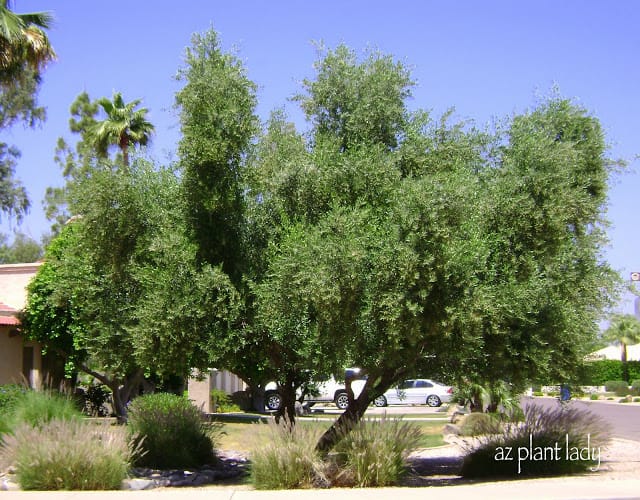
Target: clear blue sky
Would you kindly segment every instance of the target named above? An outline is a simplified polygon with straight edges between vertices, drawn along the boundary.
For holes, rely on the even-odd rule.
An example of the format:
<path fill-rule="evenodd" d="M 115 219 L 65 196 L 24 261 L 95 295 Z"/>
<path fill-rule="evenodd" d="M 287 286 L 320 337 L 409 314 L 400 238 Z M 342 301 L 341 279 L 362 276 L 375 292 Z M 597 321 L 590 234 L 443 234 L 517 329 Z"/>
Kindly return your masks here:
<path fill-rule="evenodd" d="M 601 120 L 611 147 L 611 156 L 631 159 L 640 152 L 640 57 L 640 2 L 632 0 L 432 1 L 274 1 L 158 0 L 153 1 L 17 0 L 13 9 L 19 12 L 50 10 L 57 20 L 49 35 L 60 59 L 46 71 L 39 101 L 48 108 L 48 119 L 39 129 L 3 131 L 1 140 L 18 145 L 23 154 L 16 172 L 29 191 L 33 208 L 19 229 L 37 239 L 50 227 L 40 207 L 46 186 L 62 184 L 61 175 L 53 160 L 56 139 L 68 133 L 69 106 L 79 92 L 86 90 L 92 98 L 111 96 L 114 90 L 121 91 L 126 101 L 141 97 L 157 130 L 150 153 L 161 162 L 175 151 L 179 134 L 178 120 L 171 104 L 178 86 L 174 78 L 192 34 L 214 26 L 226 48 L 236 47 L 252 78 L 259 86 L 259 114 L 265 119 L 272 108 L 285 105 L 295 118 L 295 105 L 286 102 L 298 89 L 301 78 L 312 76 L 316 53 L 312 41 L 322 40 L 330 48 L 342 42 L 357 50 L 375 47 L 410 64 L 417 83 L 412 106 L 433 110 L 437 114 L 454 105 L 459 118 L 471 118 L 482 126 L 493 118 L 527 110 L 556 84 L 561 94 L 583 105 Z M 640 232 L 635 215 L 640 187 L 639 175 L 631 173 L 615 178 L 611 185 L 608 216 L 612 223 L 606 259 L 625 276 L 640 268 Z M 10 230 L 4 218 L 0 230 Z M 621 307 L 630 313 L 629 302 Z"/>

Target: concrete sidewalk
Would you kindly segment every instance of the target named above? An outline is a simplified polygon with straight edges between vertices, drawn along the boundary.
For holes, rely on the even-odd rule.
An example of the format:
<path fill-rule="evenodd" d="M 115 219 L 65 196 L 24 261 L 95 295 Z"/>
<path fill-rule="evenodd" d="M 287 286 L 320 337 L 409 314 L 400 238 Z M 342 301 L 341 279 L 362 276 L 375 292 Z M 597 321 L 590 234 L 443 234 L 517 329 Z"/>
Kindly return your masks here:
<path fill-rule="evenodd" d="M 640 498 L 640 479 L 613 480 L 602 477 L 563 477 L 557 478 L 477 483 L 454 486 L 442 486 L 406 488 L 348 489 L 257 491 L 246 488 L 238 487 L 169 488 L 142 491 L 80 492 L 28 492 L 16 491 L 0 493 L 0 499 L 5 500 L 39 499 L 54 500 L 116 500 L 120 499 L 143 500 L 163 500 L 185 498 L 192 500 L 259 500 L 294 499 L 311 500 L 315 499 L 348 500 L 364 497 L 368 500 L 423 500 L 429 496 L 436 495 L 441 498 L 454 499 L 482 499 L 487 498 L 510 499 L 604 499 Z"/>

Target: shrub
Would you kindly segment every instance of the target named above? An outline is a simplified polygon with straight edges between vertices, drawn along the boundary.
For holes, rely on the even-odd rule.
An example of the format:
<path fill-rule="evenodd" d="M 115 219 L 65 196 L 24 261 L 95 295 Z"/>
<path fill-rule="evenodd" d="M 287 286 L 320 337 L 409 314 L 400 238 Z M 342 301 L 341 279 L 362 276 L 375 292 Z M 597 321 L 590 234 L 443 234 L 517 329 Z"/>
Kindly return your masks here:
<path fill-rule="evenodd" d="M 623 377 L 623 363 L 619 360 L 599 360 L 584 363 L 579 379 L 582 385 L 604 385 L 607 380 L 621 380 Z M 631 381 L 640 377 L 640 361 L 631 360 L 627 362 L 627 370 Z"/>
<path fill-rule="evenodd" d="M 111 399 L 112 395 L 111 391 L 106 385 L 95 385 L 91 384 L 83 394 L 83 410 L 87 415 L 97 417 L 107 416 L 109 412 L 105 404 Z"/>
<path fill-rule="evenodd" d="M 629 392 L 629 387 L 627 381 L 617 380 L 611 380 L 605 382 L 605 390 L 608 392 L 614 392 L 618 396 L 626 396 Z"/>
<path fill-rule="evenodd" d="M 385 416 L 381 418 L 363 420 L 340 440 L 335 450 L 343 460 L 349 475 L 353 477 L 354 485 L 360 487 L 389 486 L 397 483 L 406 471 L 406 459 L 409 453 L 418 447 L 422 434 L 421 429 L 413 424 L 395 418 L 391 419 Z"/>
<path fill-rule="evenodd" d="M 122 429 L 104 425 L 99 425 L 78 419 L 72 420 L 57 420 L 53 419 L 35 428 L 28 424 L 17 425 L 12 434 L 5 437 L 0 453 L 5 465 L 14 464 L 18 482 L 23 490 L 95 490 L 120 489 L 122 481 L 126 476 L 133 453 Z"/>
<path fill-rule="evenodd" d="M 0 415 L 5 415 L 11 411 L 17 402 L 29 389 L 25 387 L 17 384 L 0 385 Z"/>
<path fill-rule="evenodd" d="M 216 412 L 228 413 L 229 412 L 237 412 L 241 411 L 240 407 L 232 401 L 232 397 L 225 392 L 219 389 L 213 389 L 210 394 L 212 401 L 212 406 Z"/>
<path fill-rule="evenodd" d="M 159 468 L 191 468 L 214 462 L 215 457 L 212 439 L 207 431 L 201 411 L 184 397 L 165 393 L 138 396 L 129 407 L 128 429 L 133 443 L 140 446 L 143 453 L 136 458 L 135 465 Z M 217 427 L 213 431 L 221 429 Z"/>
<path fill-rule="evenodd" d="M 640 402 L 640 397 L 634 397 L 633 400 L 634 403 L 636 403 Z"/>
<path fill-rule="evenodd" d="M 0 436 L 10 430 L 9 420 L 14 408 L 18 401 L 28 389 L 23 386 L 16 384 L 8 384 L 0 386 Z"/>
<path fill-rule="evenodd" d="M 599 395 L 595 393 L 592 393 L 590 396 L 590 400 L 599 400 Z"/>
<path fill-rule="evenodd" d="M 47 390 L 43 391 L 37 391 L 29 390 L 16 400 L 12 410 L 7 419 L 8 427 L 11 429 L 21 424 L 25 424 L 33 427 L 38 427 L 53 420 L 66 420 L 81 419 L 81 414 L 72 400 L 64 395 L 56 392 Z"/>
<path fill-rule="evenodd" d="M 465 416 L 460 427 L 460 434 L 467 436 L 475 436 L 487 434 L 496 434 L 501 432 L 502 428 L 500 422 L 495 417 L 490 414 L 482 413 L 472 413 Z"/>
<path fill-rule="evenodd" d="M 478 445 L 470 449 L 464 459 L 461 474 L 465 477 L 500 477 L 554 475 L 585 471 L 594 464 L 594 460 L 584 460 L 572 454 L 574 449 L 581 450 L 586 447 L 599 450 L 608 443 L 609 437 L 606 424 L 602 419 L 587 411 L 574 406 L 558 406 L 554 408 L 544 408 L 534 405 L 526 406 L 524 424 L 507 426 L 503 435 L 481 437 Z M 509 452 L 511 460 L 506 457 Z M 552 452 L 558 448 L 560 452 Z"/>
<path fill-rule="evenodd" d="M 315 445 L 319 436 L 319 431 L 300 424 L 295 425 L 285 420 L 278 424 L 272 419 L 267 423 L 269 431 L 269 438 L 268 443 L 257 448 L 251 453 L 251 478 L 256 489 L 278 489 L 309 488 L 319 485 L 326 485 L 325 466 L 315 449 Z"/>
<path fill-rule="evenodd" d="M 622 363 L 620 360 L 599 360 L 595 361 L 585 362 L 582 368 L 579 382 L 584 385 L 604 385 L 607 380 L 617 380 L 621 379 L 623 374 Z"/>

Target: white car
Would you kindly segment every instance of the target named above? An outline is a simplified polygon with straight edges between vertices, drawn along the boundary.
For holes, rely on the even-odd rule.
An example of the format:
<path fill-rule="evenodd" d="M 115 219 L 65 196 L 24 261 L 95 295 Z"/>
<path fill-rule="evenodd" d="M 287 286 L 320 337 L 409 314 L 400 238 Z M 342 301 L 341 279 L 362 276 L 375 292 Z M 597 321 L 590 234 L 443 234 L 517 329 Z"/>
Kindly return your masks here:
<path fill-rule="evenodd" d="M 431 407 L 439 407 L 442 403 L 449 402 L 452 396 L 453 388 L 428 379 L 413 379 L 406 380 L 396 388 L 389 389 L 382 395 L 374 399 L 374 405 L 378 407 L 383 407 L 392 404 L 426 404 Z"/>
<path fill-rule="evenodd" d="M 316 390 L 305 396 L 304 402 L 310 406 L 316 403 L 334 403 L 338 409 L 345 410 L 348 406 L 349 401 L 344 382 L 338 382 L 333 377 L 326 381 L 313 384 Z M 282 403 L 282 399 L 280 395 L 277 391 L 277 384 L 271 382 L 266 386 L 265 395 L 265 405 L 268 410 L 278 410 Z M 359 395 L 365 385 L 366 379 L 359 376 L 359 369 L 355 368 L 350 368 L 345 371 L 345 375 L 349 376 L 353 379 L 351 385 L 355 398 Z"/>

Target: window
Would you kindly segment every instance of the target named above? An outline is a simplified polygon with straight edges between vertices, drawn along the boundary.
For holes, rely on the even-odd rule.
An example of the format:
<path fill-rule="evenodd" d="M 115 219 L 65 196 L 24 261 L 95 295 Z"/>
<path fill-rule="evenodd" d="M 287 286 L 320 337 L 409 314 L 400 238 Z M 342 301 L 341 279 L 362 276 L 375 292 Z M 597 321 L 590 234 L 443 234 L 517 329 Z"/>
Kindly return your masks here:
<path fill-rule="evenodd" d="M 415 383 L 415 387 L 420 388 L 430 388 L 434 385 L 425 380 L 417 380 Z"/>

